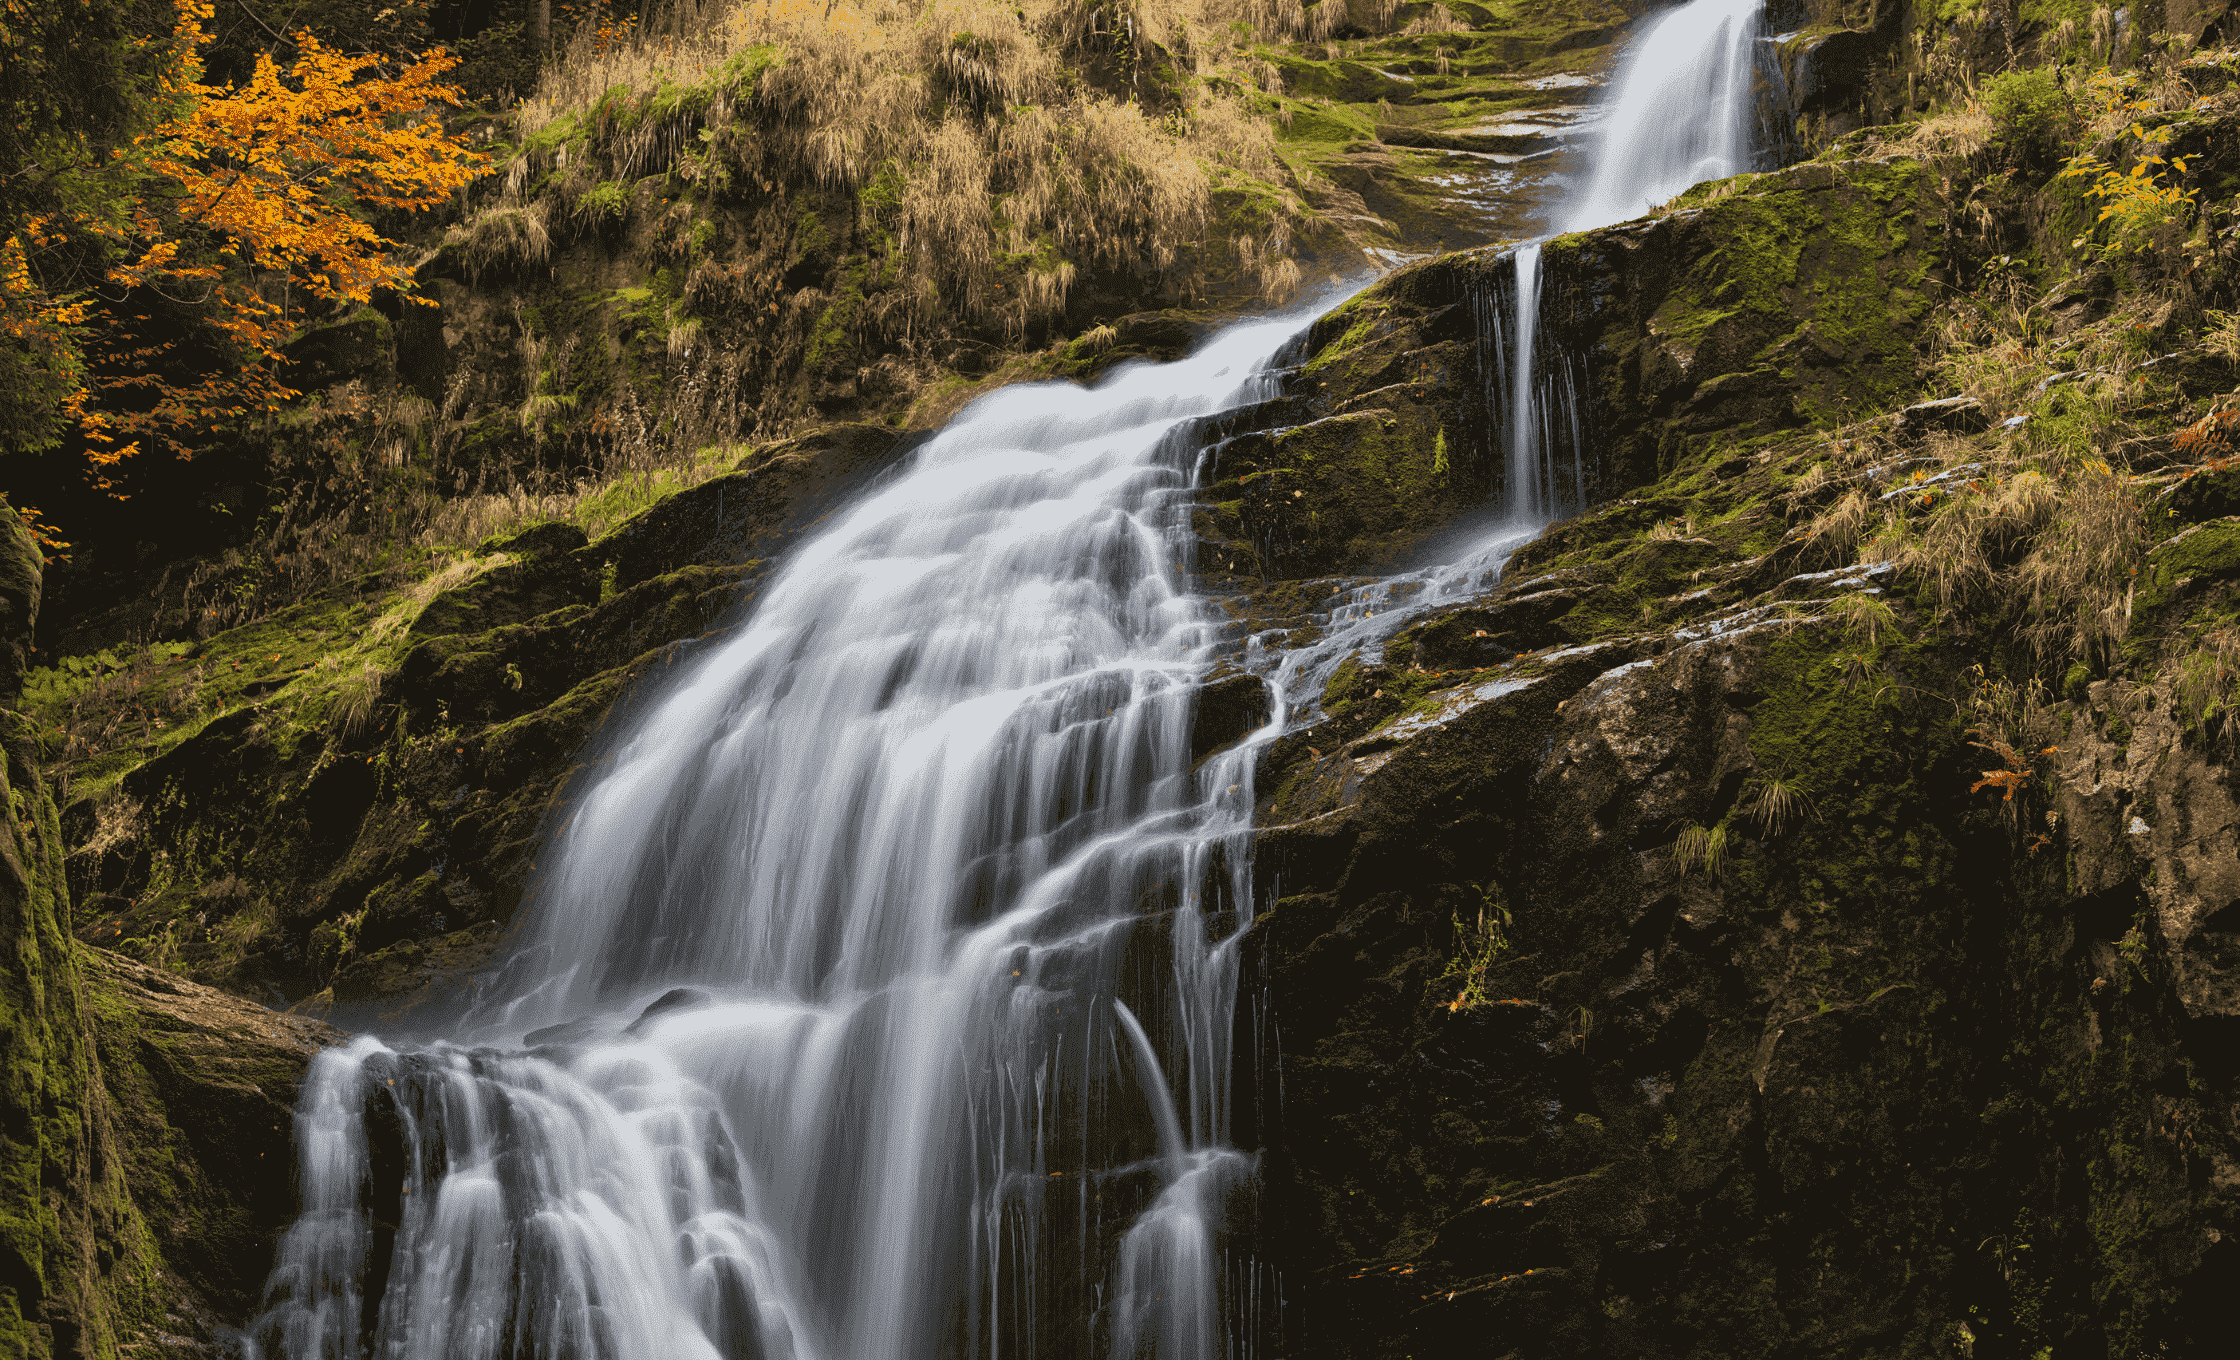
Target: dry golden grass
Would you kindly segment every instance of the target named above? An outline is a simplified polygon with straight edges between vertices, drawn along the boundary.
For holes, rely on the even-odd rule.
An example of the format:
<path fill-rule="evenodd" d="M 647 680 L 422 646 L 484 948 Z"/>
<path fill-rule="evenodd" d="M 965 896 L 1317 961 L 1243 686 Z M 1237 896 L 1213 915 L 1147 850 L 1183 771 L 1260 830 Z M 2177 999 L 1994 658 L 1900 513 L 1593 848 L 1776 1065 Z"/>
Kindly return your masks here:
<path fill-rule="evenodd" d="M 715 445 L 687 452 L 648 442 L 609 461 L 602 473 L 541 489 L 516 482 L 500 490 L 458 496 L 434 507 L 417 534 L 417 546 L 429 553 L 461 550 L 542 522 L 572 523 L 595 540 L 659 500 L 734 470 L 747 451 L 745 446 Z"/>
<path fill-rule="evenodd" d="M 1942 390 L 1974 395 L 1997 417 L 2015 417 L 1989 432 L 1970 436 L 1937 433 L 1897 448 L 1888 433 L 1844 442 L 1865 455 L 1831 457 L 1826 474 L 1791 491 L 1792 513 L 1822 504 L 1803 532 L 1820 562 L 1885 561 L 1928 588 L 1940 606 L 1998 620 L 2040 663 L 2105 662 L 2129 630 L 2132 576 L 2149 542 L 2144 500 L 2124 458 L 2140 433 L 2128 411 L 2155 403 L 2139 364 L 2137 303 L 2055 346 L 2041 335 L 2038 296 L 2016 288 L 1953 304 L 1942 325 L 1937 366 Z M 1862 614 L 1847 621 L 1873 634 L 1890 621 Z M 1830 487 L 1852 482 L 1830 503 Z M 1872 607 L 1863 599 L 1848 606 L 1863 612 Z"/>
<path fill-rule="evenodd" d="M 1851 591 L 1837 598 L 1829 605 L 1828 613 L 1844 623 L 1851 633 L 1863 636 L 1867 646 L 1871 648 L 1878 645 L 1883 630 L 1898 632 L 1898 623 L 1895 612 L 1881 594 L 1864 591 Z"/>
<path fill-rule="evenodd" d="M 1995 130 L 1993 120 L 1980 104 L 1971 102 L 1957 109 L 1935 114 L 1918 121 L 1879 133 L 1874 138 L 1872 154 L 1879 156 L 1901 156 L 1925 159 L 1972 156 L 1983 149 Z"/>
<path fill-rule="evenodd" d="M 1721 877 L 1729 855 L 1728 828 L 1723 824 L 1709 828 L 1692 824 L 1680 832 L 1670 851 L 1672 864 L 1680 876 L 1701 872 L 1712 878 Z"/>
<path fill-rule="evenodd" d="M 1763 833 L 1768 837 L 1777 836 L 1790 825 L 1807 817 L 1819 820 L 1817 809 L 1795 779 L 1778 774 L 1760 774 L 1745 786 L 1739 808 L 1743 815 L 1758 822 Z"/>
<path fill-rule="evenodd" d="M 1887 499 L 1853 488 L 1811 523 L 1807 531 L 1824 559 L 1886 561 L 1930 587 L 1942 607 L 1979 609 L 2007 619 L 2035 654 L 2047 662 L 2104 659 L 2128 629 L 2131 574 L 2146 546 L 2144 508 L 2130 477 L 2092 456 L 2063 456 L 2059 448 L 2027 454 L 2014 447 L 1969 446 L 1957 440 L 1939 463 L 1959 477 L 1913 482 L 1922 492 Z M 1864 600 L 1851 604 L 1851 626 L 1873 633 L 1890 622 Z"/>
<path fill-rule="evenodd" d="M 934 316 L 996 326 L 1013 336 L 1062 312 L 1081 268 L 1168 277 L 1206 233 L 1215 192 L 1235 184 L 1261 205 L 1262 225 L 1228 264 L 1273 300 L 1298 287 L 1290 229 L 1305 214 L 1276 155 L 1270 104 L 1257 113 L 1242 101 L 1281 82 L 1238 34 L 1320 37 L 1344 24 L 1389 29 L 1397 8 L 1390 0 L 1332 0 L 1305 10 L 1293 0 L 1148 0 L 1122 11 L 1080 0 L 930 0 L 707 0 L 614 44 L 581 37 L 517 115 L 525 149 L 508 169 L 505 190 L 464 232 L 476 263 L 539 259 L 547 246 L 528 199 L 553 170 L 566 194 L 659 171 L 700 150 L 701 130 L 748 125 L 754 177 L 771 173 L 836 190 L 894 192 L 899 297 L 877 305 L 890 334 L 902 335 Z M 1126 84 L 1102 91 L 1080 79 L 1085 57 L 1123 74 Z"/>
<path fill-rule="evenodd" d="M 1404 36 L 1440 35 L 1472 31 L 1471 26 L 1443 6 L 1435 5 L 1427 13 L 1412 20 L 1398 31 Z M 1445 49 L 1439 49 L 1439 74 L 1447 74 Z"/>
<path fill-rule="evenodd" d="M 1817 516 L 1808 524 L 1805 535 L 1814 557 L 1823 563 L 1847 563 L 1857 559 L 1872 529 L 1881 523 L 1882 514 L 1876 502 L 1861 489 L 1853 488 L 1844 492 L 1830 509 Z"/>
<path fill-rule="evenodd" d="M 328 729 L 337 741 L 346 742 L 354 740 L 371 726 L 375 708 L 387 673 L 375 662 L 368 660 L 351 669 L 334 683 L 328 713 Z"/>

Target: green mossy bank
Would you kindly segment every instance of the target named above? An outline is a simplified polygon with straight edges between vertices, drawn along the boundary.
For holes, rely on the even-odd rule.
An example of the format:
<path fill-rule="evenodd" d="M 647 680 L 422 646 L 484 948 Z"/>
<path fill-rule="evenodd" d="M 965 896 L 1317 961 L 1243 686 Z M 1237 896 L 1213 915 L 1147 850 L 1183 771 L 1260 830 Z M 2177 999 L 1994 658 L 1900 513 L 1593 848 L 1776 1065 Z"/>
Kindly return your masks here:
<path fill-rule="evenodd" d="M 31 721 L 20 712 L 20 663 L 40 598 L 40 557 L 10 509 L 0 560 L 0 745 L 6 756 L 0 779 L 11 815 L 0 839 L 0 1326 L 0 1355 L 34 1357 L 151 1356 L 207 1347 L 255 1308 L 273 1246 L 294 1210 L 291 1113 L 305 1062 L 337 1033 L 85 945 L 74 938 L 60 818 L 40 768 L 40 744 Z"/>
<path fill-rule="evenodd" d="M 2201 679 L 2240 589 L 2231 509 L 2194 425 L 2240 377 L 2233 356 L 2183 339 L 2161 295 L 2077 260 L 2044 269 L 2048 293 L 2093 298 L 2034 334 L 2060 354 L 2124 333 L 2121 475 L 2077 461 L 2076 505 L 2113 475 L 2151 508 L 2106 540 L 2124 635 L 2046 659 L 2043 639 L 2072 637 L 2032 537 L 2098 533 L 2058 514 L 1987 548 L 1955 530 L 2061 476 L 2078 431 L 2073 370 L 2001 401 L 1938 391 L 1962 346 L 1935 322 L 1961 279 L 1982 288 L 1985 245 L 1949 229 L 1971 187 L 1924 162 L 1835 154 L 1779 172 L 1699 188 L 1653 219 L 1553 242 L 1545 253 L 1550 332 L 1584 356 L 1598 503 L 1518 551 L 1495 590 L 1413 621 L 1382 650 L 1350 659 L 1261 760 L 1259 969 L 1276 1029 L 1265 1239 L 1285 1281 L 1284 1353 L 1325 1356 L 2212 1355 L 2229 1345 L 2240 1270 L 2240 819 L 2229 736 Z M 1270 433 L 1225 444 L 1201 526 L 1241 627 L 1308 641 L 1339 590 L 1448 537 L 1506 476 L 1488 422 L 1483 354 L 1510 260 L 1486 251 L 1436 259 L 1388 279 L 1317 325 Z M 2018 212 L 2004 239 L 2058 262 L 2070 227 Z M 1997 582 L 2033 563 L 2040 596 L 2002 594 Z M 1940 568 L 1937 543 L 1992 556 Z M 2227 111 L 2187 133 L 2214 144 Z"/>

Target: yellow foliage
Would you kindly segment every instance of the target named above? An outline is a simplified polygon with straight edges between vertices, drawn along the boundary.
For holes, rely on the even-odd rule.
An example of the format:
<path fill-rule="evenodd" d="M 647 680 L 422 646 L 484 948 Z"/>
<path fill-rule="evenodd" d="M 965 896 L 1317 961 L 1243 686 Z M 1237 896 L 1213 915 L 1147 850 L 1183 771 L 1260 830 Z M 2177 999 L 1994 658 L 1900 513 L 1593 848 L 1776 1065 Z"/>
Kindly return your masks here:
<path fill-rule="evenodd" d="M 2076 155 L 2061 173 L 2064 178 L 2090 177 L 2094 183 L 2085 192 L 2102 203 L 2097 221 L 2112 225 L 2111 250 L 2145 251 L 2158 229 L 2181 226 L 2193 210 L 2197 191 L 2167 178 L 2169 171 L 2182 177 L 2188 170 L 2186 158 L 2162 155 L 2175 133 L 2168 124 L 2148 130 L 2137 117 L 2157 109 L 2155 99 L 2134 97 L 2129 78 L 2103 70 L 2090 84 L 2101 105 L 2100 121 L 2131 119 L 2127 134 L 2141 149 L 2128 171 L 2118 170 L 2089 150 Z M 2071 245 L 2082 248 L 2089 239 L 2080 236 Z"/>
<path fill-rule="evenodd" d="M 115 491 L 108 470 L 151 441 L 187 456 L 181 435 L 219 420 L 274 408 L 296 394 L 281 380 L 280 353 L 303 314 L 291 308 L 291 294 L 333 304 L 364 304 L 381 288 L 410 293 L 410 270 L 353 206 L 412 211 L 434 206 L 480 173 L 485 158 L 446 132 L 435 106 L 459 103 L 459 92 L 439 79 L 456 61 L 438 49 L 394 76 L 367 74 L 387 64 L 382 57 L 337 54 L 306 32 L 294 36 L 299 56 L 287 69 L 261 54 L 245 87 L 201 85 L 197 52 L 210 41 L 208 0 L 176 0 L 175 61 L 162 90 L 179 112 L 114 155 L 143 185 L 125 226 L 88 212 L 68 222 L 37 218 L 0 243 L 0 324 L 11 338 L 73 356 L 89 342 L 98 362 L 64 404 L 88 443 L 97 485 Z M 224 338 L 233 362 L 191 379 L 157 366 L 171 346 L 135 336 L 126 321 L 92 305 L 88 290 L 52 292 L 36 276 L 33 255 L 72 236 L 104 239 L 121 256 L 105 270 L 107 285 L 201 300 L 204 322 Z M 126 389 L 142 394 L 127 410 L 105 407 L 100 397 Z"/>

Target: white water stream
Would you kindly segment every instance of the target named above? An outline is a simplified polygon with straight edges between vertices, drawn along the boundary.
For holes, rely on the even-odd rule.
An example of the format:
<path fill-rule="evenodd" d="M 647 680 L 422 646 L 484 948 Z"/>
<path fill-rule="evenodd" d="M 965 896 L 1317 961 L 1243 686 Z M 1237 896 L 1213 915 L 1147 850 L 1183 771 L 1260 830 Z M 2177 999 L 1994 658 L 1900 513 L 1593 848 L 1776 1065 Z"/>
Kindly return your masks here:
<path fill-rule="evenodd" d="M 1641 215 L 1699 183 L 1742 173 L 1753 165 L 1764 0 L 1693 0 L 1645 25 L 1628 43 L 1601 109 L 1588 175 L 1552 215 L 1552 234 L 1591 230 Z M 1523 243 L 1515 249 L 1515 339 L 1511 354 L 1507 447 L 1511 503 L 1523 519 L 1542 524 L 1582 508 L 1586 498 L 1569 366 L 1559 363 L 1551 375 L 1537 352 L 1543 238 Z M 1564 486 L 1558 451 L 1569 435 L 1571 486 Z"/>
<path fill-rule="evenodd" d="M 299 1119 L 305 1210 L 285 1240 L 255 1341 L 271 1356 L 836 1360 L 1024 1354 L 1210 1359 L 1244 1352 L 1229 1330 L 1251 1275 L 1227 1250 L 1228 1208 L 1254 1169 L 1229 1138 L 1239 935 L 1248 920 L 1252 743 L 1190 769 L 1192 692 L 1212 653 L 1214 623 L 1189 586 L 1198 418 L 1274 395 L 1269 362 L 1304 328 L 1305 315 L 1233 327 L 1185 363 L 1127 370 L 1099 387 L 1017 386 L 980 401 L 792 558 L 736 631 L 663 689 L 607 748 L 555 841 L 513 984 L 453 1039 L 405 1048 L 367 1037 L 317 1059 Z"/>
<path fill-rule="evenodd" d="M 1533 359 L 1539 248 L 1521 248 L 1505 526 L 1449 564 L 1341 597 L 1316 647 L 1244 658 L 1273 682 L 1276 713 L 1260 733 L 1191 769 L 1193 694 L 1215 655 L 1216 620 L 1189 587 L 1201 419 L 1277 395 L 1276 361 L 1310 317 L 1237 325 L 1183 363 L 1127 369 L 1096 388 L 1017 386 L 983 399 L 795 554 L 735 629 L 666 679 L 602 747 L 544 857 L 549 872 L 497 991 L 448 1038 L 409 1045 L 365 1037 L 315 1060 L 297 1118 L 304 1210 L 285 1238 L 247 1353 L 282 1360 L 907 1360 L 1023 1356 L 1243 1360 L 1261 1303 L 1237 1205 L 1249 1199 L 1256 1159 L 1231 1137 L 1240 941 L 1251 917 L 1249 843 L 1256 752 L 1345 654 L 1378 646 L 1408 615 L 1490 586 L 1512 548 L 1571 506 L 1557 482 Z M 1637 39 L 1614 84 L 1600 172 L 1562 220 L 1567 230 L 1618 219 L 1744 161 L 1754 0 L 1694 0 Z"/>

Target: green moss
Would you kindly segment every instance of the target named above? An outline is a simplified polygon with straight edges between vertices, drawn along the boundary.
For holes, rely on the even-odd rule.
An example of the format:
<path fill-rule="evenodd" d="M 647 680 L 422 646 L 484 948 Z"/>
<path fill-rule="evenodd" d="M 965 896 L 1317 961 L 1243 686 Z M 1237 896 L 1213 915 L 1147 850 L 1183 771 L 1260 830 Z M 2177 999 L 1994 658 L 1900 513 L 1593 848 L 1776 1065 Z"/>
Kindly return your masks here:
<path fill-rule="evenodd" d="M 0 833 L 0 1101 L 0 1348 L 25 1357 L 49 1355 L 55 1322 L 77 1334 L 81 1354 L 112 1356 L 121 1336 L 161 1317 L 155 1257 L 106 1127 L 110 1114 L 90 1027 L 98 1008 L 81 973 L 78 945 L 71 937 L 60 818 L 30 758 L 37 748 L 31 723 L 15 711 L 0 711 L 0 786 L 13 813 Z"/>
<path fill-rule="evenodd" d="M 1308 373 L 1317 373 L 1339 362 L 1368 343 L 1374 335 L 1376 317 L 1372 311 L 1349 303 L 1349 308 L 1356 313 L 1355 319 L 1337 339 L 1317 349 L 1303 369 Z"/>
<path fill-rule="evenodd" d="M 1361 671 L 1360 654 L 1356 652 L 1348 656 L 1334 671 L 1325 685 L 1322 695 L 1322 705 L 1326 714 L 1337 715 L 1359 697 L 1364 688 Z"/>
<path fill-rule="evenodd" d="M 1375 138 L 1374 126 L 1369 118 L 1343 105 L 1314 103 L 1286 98 L 1281 103 L 1289 119 L 1278 128 L 1281 139 L 1289 143 L 1311 143 L 1335 146 L 1357 141 L 1373 142 Z"/>
<path fill-rule="evenodd" d="M 1945 708 L 1904 699 L 1892 675 L 1918 645 L 1885 640 L 1880 646 L 1852 646 L 1816 630 L 1777 640 L 1768 650 L 1761 701 L 1751 710 L 1750 744 L 1757 766 L 1789 780 L 1817 809 L 1818 819 L 1801 830 L 1785 859 L 1796 876 L 1798 897 L 1867 907 L 1893 892 L 1909 897 L 1932 892 L 1953 871 L 1944 837 L 1930 833 L 1927 810 L 1948 805 L 1965 785 L 1954 755 L 1964 747 L 1958 718 Z"/>
<path fill-rule="evenodd" d="M 585 192 L 578 203 L 579 211 L 589 220 L 596 224 L 618 223 L 627 218 L 632 208 L 631 194 L 626 186 L 612 182 L 601 182 Z"/>
<path fill-rule="evenodd" d="M 784 63 L 784 55 L 776 45 L 758 44 L 735 50 L 721 68 L 721 79 L 728 84 L 734 94 L 752 94 L 758 90 L 763 77 Z"/>
<path fill-rule="evenodd" d="M 2240 576 L 2240 521 L 2217 520 L 2189 529 L 2151 551 L 2133 603 L 2133 617 L 2157 617 L 2189 586 Z"/>
<path fill-rule="evenodd" d="M 1835 422 L 1852 412 L 1874 409 L 1912 391 L 1918 379 L 1913 338 L 1932 301 L 1929 277 L 1937 252 L 1918 232 L 1925 172 L 1913 162 L 1846 164 L 1838 175 L 1814 165 L 1738 181 L 1739 193 L 1723 185 L 1699 186 L 1679 202 L 1701 208 L 1709 250 L 1691 262 L 1651 322 L 1657 331 L 1688 350 L 1716 341 L 1729 348 L 1738 340 L 1755 350 L 1755 360 L 1803 388 L 1797 400 L 1802 413 L 1819 422 Z"/>
<path fill-rule="evenodd" d="M 588 135 L 584 117 L 573 113 L 564 113 L 527 135 L 523 141 L 524 153 L 550 153 L 564 146 L 572 146 L 587 143 Z"/>

